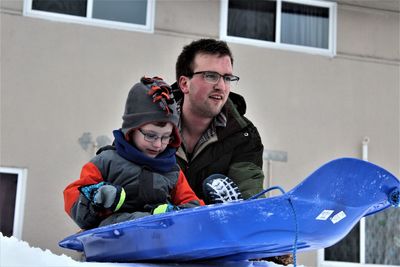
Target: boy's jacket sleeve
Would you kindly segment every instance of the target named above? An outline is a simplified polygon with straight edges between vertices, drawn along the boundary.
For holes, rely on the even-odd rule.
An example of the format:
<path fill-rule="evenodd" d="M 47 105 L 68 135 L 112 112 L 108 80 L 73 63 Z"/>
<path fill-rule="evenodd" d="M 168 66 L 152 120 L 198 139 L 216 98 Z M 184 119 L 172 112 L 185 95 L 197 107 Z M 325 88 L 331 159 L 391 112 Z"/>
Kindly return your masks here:
<path fill-rule="evenodd" d="M 183 172 L 181 171 L 180 170 L 178 180 L 176 185 L 172 192 L 172 200 L 174 205 L 179 206 L 182 208 L 188 207 L 201 206 L 205 205 L 204 201 L 198 198 L 188 183 L 186 178 Z"/>
<path fill-rule="evenodd" d="M 103 182 L 103 178 L 99 169 L 91 161 L 83 166 L 80 176 L 80 178 L 67 186 L 64 191 L 64 206 L 65 210 L 72 219 L 83 229 L 87 229 L 92 228 L 97 226 L 101 219 L 100 218 L 98 212 L 94 211 L 93 205 L 84 195 L 80 193 L 79 188 L 85 186 L 93 184 L 97 184 Z"/>

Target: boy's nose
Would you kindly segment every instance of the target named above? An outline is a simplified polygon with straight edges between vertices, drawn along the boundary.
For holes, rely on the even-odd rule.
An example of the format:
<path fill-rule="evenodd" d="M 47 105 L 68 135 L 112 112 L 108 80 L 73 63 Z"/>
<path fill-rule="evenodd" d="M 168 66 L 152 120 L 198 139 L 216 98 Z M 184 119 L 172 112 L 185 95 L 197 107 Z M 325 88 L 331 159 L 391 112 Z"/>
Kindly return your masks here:
<path fill-rule="evenodd" d="M 157 138 L 153 143 L 152 141 L 152 145 L 155 147 L 161 147 L 162 145 L 161 138 Z"/>

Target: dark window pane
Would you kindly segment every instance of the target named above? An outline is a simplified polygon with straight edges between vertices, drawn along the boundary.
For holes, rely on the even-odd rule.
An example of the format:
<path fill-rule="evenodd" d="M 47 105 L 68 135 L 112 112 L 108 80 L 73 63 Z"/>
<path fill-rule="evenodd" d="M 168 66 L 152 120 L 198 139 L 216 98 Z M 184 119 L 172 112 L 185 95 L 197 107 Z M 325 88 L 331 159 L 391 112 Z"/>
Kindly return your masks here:
<path fill-rule="evenodd" d="M 350 232 L 346 237 L 336 244 L 326 249 L 325 250 L 325 260 L 330 261 L 352 262 L 359 263 L 360 261 L 360 227 L 358 223 Z"/>
<path fill-rule="evenodd" d="M 276 10 L 276 1 L 248 0 L 229 0 L 228 13 L 228 36 L 242 37 L 267 41 L 275 41 L 275 32 Z"/>
<path fill-rule="evenodd" d="M 281 41 L 282 43 L 328 49 L 329 41 L 329 9 L 327 8 L 291 3 L 282 2 L 281 32 Z"/>
<path fill-rule="evenodd" d="M 367 264 L 396 265 L 400 265 L 400 210 L 391 208 L 379 213 L 366 217 L 365 221 L 366 223 L 366 239 L 365 237 L 366 249 L 365 255 Z"/>
<path fill-rule="evenodd" d="M 13 233 L 14 214 L 15 210 L 16 194 L 18 174 L 0 173 L 0 232 L 2 232 L 4 236 L 10 237 Z"/>
<path fill-rule="evenodd" d="M 34 10 L 38 10 L 50 12 L 57 13 L 86 17 L 87 4 L 87 0 L 33 0 L 32 3 L 32 9 Z"/>
<path fill-rule="evenodd" d="M 93 18 L 103 19 L 108 20 L 122 22 L 144 25 L 146 24 L 147 0 L 93 0 Z"/>

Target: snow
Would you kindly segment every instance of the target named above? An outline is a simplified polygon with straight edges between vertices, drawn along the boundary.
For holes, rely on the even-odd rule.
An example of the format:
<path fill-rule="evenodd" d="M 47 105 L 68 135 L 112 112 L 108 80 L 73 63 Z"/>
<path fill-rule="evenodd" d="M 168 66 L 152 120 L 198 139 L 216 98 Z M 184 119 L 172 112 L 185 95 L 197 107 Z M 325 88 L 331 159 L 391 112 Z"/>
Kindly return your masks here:
<path fill-rule="evenodd" d="M 49 249 L 44 250 L 30 246 L 27 242 L 19 240 L 14 237 L 4 237 L 0 231 L 0 266 L 3 267 L 154 267 L 158 266 L 167 267 L 270 267 L 283 266 L 264 261 L 254 262 L 237 262 L 196 264 L 162 264 L 140 263 L 109 263 L 87 262 L 79 262 L 66 255 L 55 255 Z"/>

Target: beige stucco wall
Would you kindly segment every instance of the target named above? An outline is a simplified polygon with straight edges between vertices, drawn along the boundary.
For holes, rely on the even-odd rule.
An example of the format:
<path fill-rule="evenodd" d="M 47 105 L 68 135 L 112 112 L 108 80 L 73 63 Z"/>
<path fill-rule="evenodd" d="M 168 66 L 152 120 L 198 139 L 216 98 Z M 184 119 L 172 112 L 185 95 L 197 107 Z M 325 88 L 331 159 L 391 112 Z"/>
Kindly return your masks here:
<path fill-rule="evenodd" d="M 35 246 L 51 249 L 54 253 L 70 253 L 57 247 L 58 240 L 78 230 L 63 210 L 62 190 L 70 182 L 79 177 L 80 167 L 94 155 L 78 146 L 78 138 L 85 132 L 91 132 L 93 137 L 106 134 L 111 139 L 111 131 L 120 126 L 125 98 L 130 87 L 142 75 L 160 75 L 170 82 L 174 81 L 174 64 L 181 47 L 193 39 L 205 36 L 218 37 L 219 28 L 219 4 L 215 1 L 158 1 L 156 8 L 155 34 L 150 34 L 36 19 L 22 16 L 22 1 L 1 0 L 1 85 L 0 166 L 27 167 L 28 176 L 23 239 Z M 266 149 L 287 151 L 288 163 L 272 163 L 272 182 L 289 190 L 320 165 L 334 158 L 344 156 L 361 157 L 361 141 L 367 135 L 370 139 L 369 159 L 399 176 L 400 151 L 400 89 L 399 13 L 340 5 L 338 9 L 337 56 L 333 58 L 231 43 L 235 58 L 235 73 L 242 78 L 237 92 L 245 96 L 248 108 L 247 116 L 258 126 Z M 316 253 L 299 255 L 299 263 L 309 266 L 316 266 Z"/>

